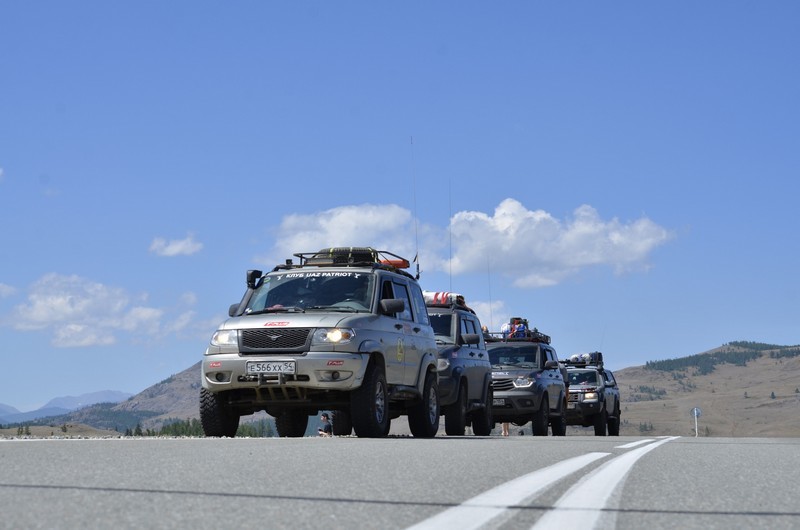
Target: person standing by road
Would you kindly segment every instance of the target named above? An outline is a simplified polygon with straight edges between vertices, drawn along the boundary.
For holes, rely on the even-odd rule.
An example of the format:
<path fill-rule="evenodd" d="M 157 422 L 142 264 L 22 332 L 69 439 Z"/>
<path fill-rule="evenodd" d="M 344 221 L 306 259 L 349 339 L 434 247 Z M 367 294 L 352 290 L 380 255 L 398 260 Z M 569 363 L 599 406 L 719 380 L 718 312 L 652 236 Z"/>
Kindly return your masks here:
<path fill-rule="evenodd" d="M 328 437 L 332 436 L 332 427 L 328 413 L 323 413 L 321 416 L 322 426 L 318 430 L 319 436 Z"/>

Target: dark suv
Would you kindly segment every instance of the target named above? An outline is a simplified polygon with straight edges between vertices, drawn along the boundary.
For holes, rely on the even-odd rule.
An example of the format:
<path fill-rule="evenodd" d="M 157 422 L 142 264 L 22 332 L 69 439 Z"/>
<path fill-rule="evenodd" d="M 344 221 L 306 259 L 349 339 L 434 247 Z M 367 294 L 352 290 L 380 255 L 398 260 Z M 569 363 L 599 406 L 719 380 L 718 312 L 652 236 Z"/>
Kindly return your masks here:
<path fill-rule="evenodd" d="M 612 372 L 603 368 L 603 357 L 601 352 L 594 352 L 586 354 L 573 355 L 566 362 L 570 387 L 567 412 L 567 425 L 594 426 L 595 436 L 618 436 L 620 427 L 620 393 Z"/>
<path fill-rule="evenodd" d="M 565 380 L 555 350 L 550 344 L 550 337 L 535 329 L 531 330 L 526 326 L 521 331 L 511 332 L 502 338 L 495 338 L 487 344 L 492 366 L 493 388 L 494 393 L 492 413 L 495 422 L 508 422 L 521 427 L 531 420 L 533 436 L 545 436 L 551 424 L 553 436 L 562 436 L 566 434 L 567 394 Z M 514 319 L 523 323 L 525 319 Z"/>
<path fill-rule="evenodd" d="M 445 418 L 445 431 L 447 435 L 464 436 L 466 425 L 471 424 L 473 433 L 480 436 L 488 436 L 493 428 L 492 415 L 492 383 L 491 366 L 479 319 L 465 303 L 463 296 L 454 293 L 424 291 L 423 293 L 439 353 L 438 367 L 440 408 Z"/>
<path fill-rule="evenodd" d="M 351 247 L 323 249 L 317 252 L 295 254 L 300 264 L 289 260 L 266 274 L 255 270 L 247 272 L 247 289 L 241 302 L 230 306 L 229 317 L 213 335 L 202 361 L 200 407 L 201 424 L 207 436 L 235 436 L 240 416 L 264 410 L 275 418 L 279 436 L 304 436 L 309 416 L 318 414 L 320 410 L 335 411 L 334 434 L 350 434 L 353 429 L 358 436 L 379 437 L 387 435 L 391 418 L 407 415 L 412 435 L 431 438 L 437 433 L 440 419 L 437 376 L 438 352 L 421 290 L 415 277 L 402 270 L 410 266 L 407 260 L 385 251 Z"/>

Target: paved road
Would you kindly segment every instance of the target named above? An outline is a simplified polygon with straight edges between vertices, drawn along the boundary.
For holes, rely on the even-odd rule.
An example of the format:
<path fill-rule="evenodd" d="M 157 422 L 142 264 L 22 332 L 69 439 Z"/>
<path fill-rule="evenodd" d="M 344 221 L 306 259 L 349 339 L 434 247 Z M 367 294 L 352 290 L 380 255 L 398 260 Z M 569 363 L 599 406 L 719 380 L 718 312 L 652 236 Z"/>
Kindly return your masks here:
<path fill-rule="evenodd" d="M 410 438 L 192 439 L 0 440 L 0 528 L 214 528 L 239 526 L 273 528 L 400 528 L 434 529 L 506 528 L 581 528 L 657 529 L 664 528 L 800 528 L 800 500 L 796 493 L 796 478 L 800 463 L 800 439 L 529 437 L 439 437 L 427 440 Z"/>

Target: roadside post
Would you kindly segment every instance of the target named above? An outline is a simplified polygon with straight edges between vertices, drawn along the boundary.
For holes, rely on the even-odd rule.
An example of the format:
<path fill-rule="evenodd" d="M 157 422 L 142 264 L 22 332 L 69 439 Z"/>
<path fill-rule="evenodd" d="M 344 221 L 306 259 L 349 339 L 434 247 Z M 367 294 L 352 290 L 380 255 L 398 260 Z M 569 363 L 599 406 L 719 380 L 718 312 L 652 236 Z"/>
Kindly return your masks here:
<path fill-rule="evenodd" d="M 700 408 L 696 407 L 695 407 L 691 410 L 691 414 L 694 418 L 695 426 L 695 437 L 698 437 L 698 418 L 701 416 L 702 412 Z"/>

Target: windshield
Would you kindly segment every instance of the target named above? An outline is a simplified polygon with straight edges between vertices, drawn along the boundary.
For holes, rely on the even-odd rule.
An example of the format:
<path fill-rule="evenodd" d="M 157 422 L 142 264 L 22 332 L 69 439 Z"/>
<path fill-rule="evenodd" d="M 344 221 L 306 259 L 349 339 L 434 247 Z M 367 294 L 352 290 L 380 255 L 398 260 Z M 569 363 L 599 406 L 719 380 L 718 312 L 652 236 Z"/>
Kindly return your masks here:
<path fill-rule="evenodd" d="M 489 349 L 490 362 L 494 366 L 512 366 L 522 368 L 538 368 L 538 348 L 534 346 L 525 345 L 517 347 L 502 346 Z"/>
<path fill-rule="evenodd" d="M 373 283 L 374 275 L 360 272 L 294 272 L 268 275 L 263 282 L 255 291 L 244 313 L 293 311 L 302 310 L 330 310 L 352 312 L 369 311 L 372 304 Z"/>
<path fill-rule="evenodd" d="M 592 370 L 587 371 L 569 371 L 569 381 L 571 385 L 588 384 L 596 385 L 598 382 L 597 377 L 597 373 Z"/>
<path fill-rule="evenodd" d="M 452 328 L 452 319 L 453 315 L 448 313 L 430 313 L 429 315 L 432 327 L 433 327 L 436 339 L 444 342 L 455 343 Z"/>

